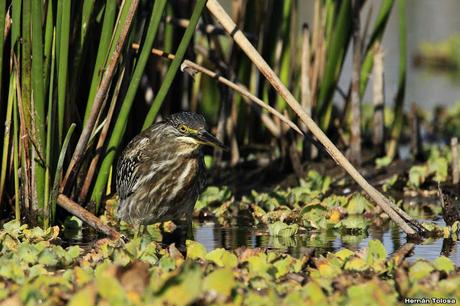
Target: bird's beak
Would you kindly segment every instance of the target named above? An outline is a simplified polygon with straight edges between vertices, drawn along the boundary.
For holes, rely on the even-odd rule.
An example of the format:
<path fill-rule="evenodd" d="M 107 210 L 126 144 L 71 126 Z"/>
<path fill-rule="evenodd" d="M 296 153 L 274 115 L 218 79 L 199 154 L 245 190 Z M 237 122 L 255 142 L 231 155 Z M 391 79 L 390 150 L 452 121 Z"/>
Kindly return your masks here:
<path fill-rule="evenodd" d="M 224 150 L 228 150 L 228 148 L 218 139 L 206 130 L 201 130 L 196 136 L 196 137 L 202 144 L 207 145 L 213 146 Z"/>

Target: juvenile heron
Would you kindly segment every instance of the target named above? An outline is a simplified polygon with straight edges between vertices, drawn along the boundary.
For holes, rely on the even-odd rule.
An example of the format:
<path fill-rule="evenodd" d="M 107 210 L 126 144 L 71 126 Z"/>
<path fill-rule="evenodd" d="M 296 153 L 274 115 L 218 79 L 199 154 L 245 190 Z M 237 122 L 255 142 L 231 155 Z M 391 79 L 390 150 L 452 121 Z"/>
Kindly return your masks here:
<path fill-rule="evenodd" d="M 176 221 L 185 220 L 190 224 L 194 206 L 198 197 L 206 184 L 204 160 L 201 149 L 203 145 L 209 145 L 224 149 L 225 147 L 220 141 L 207 131 L 206 123 L 203 116 L 195 113 L 187 112 L 182 112 L 171 115 L 164 121 L 154 124 L 132 139 L 122 153 L 118 160 L 116 174 L 116 186 L 120 201 L 118 209 L 118 218 L 134 225 L 143 225 L 172 220 Z"/>

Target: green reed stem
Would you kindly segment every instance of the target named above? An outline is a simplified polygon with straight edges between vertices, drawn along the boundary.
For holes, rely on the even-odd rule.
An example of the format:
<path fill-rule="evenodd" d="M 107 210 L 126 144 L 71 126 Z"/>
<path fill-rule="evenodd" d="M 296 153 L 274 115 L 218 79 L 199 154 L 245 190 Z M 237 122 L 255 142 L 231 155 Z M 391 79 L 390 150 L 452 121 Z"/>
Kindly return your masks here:
<path fill-rule="evenodd" d="M 115 152 L 119 145 L 125 129 L 130 110 L 132 106 L 137 89 L 152 48 L 166 4 L 166 0 L 157 0 L 154 5 L 147 30 L 145 40 L 136 65 L 131 81 L 124 99 L 110 139 L 106 150 L 107 154 L 104 158 L 99 171 L 91 197 L 91 198 L 96 204 L 97 210 L 106 186 L 107 180 L 113 160 L 115 156 Z"/>
<path fill-rule="evenodd" d="M 291 20 L 293 11 L 294 1 L 292 0 L 284 1 L 283 10 L 283 18 L 281 31 L 281 35 L 283 43 L 282 52 L 280 62 L 280 73 L 279 73 L 281 81 L 287 86 L 290 87 L 291 67 L 291 43 L 290 45 L 291 37 L 291 31 L 295 31 L 291 27 Z M 283 111 L 286 109 L 286 103 L 282 97 L 278 95 L 276 99 L 276 105 L 278 110 Z"/>
<path fill-rule="evenodd" d="M 107 59 L 109 55 L 108 51 L 110 48 L 110 44 L 112 36 L 116 14 L 117 2 L 116 0 L 107 0 L 104 15 L 104 17 L 96 60 L 93 71 L 92 79 L 89 92 L 84 119 L 84 124 L 87 120 L 92 108 L 95 96 L 103 75 L 103 70 Z M 129 4 L 125 3 L 123 8 L 129 8 Z"/>
<path fill-rule="evenodd" d="M 0 0 L 0 52 L 0 71 L 3 71 L 3 59 L 4 39 L 4 29 L 5 25 L 6 7 L 6 0 Z M 0 94 L 1 96 L 2 80 L 2 73 L 0 73 Z M 0 109 L 0 113 L 1 115 L 1 111 Z M 1 194 L 0 192 L 0 196 L 1 198 Z"/>
<path fill-rule="evenodd" d="M 63 167 L 64 161 L 71 137 L 75 128 L 76 124 L 72 123 L 68 130 L 60 151 L 59 157 L 54 177 L 53 187 L 51 191 L 50 202 L 49 206 L 51 210 L 51 220 L 55 220 L 57 198 L 59 191 L 59 187 L 60 179 L 62 175 L 63 171 Z"/>
<path fill-rule="evenodd" d="M 51 74 L 50 67 L 51 53 L 54 52 L 54 47 L 52 51 L 54 27 L 54 15 L 52 2 L 49 1 L 47 6 L 45 26 L 45 30 L 44 53 L 44 76 L 45 92 L 46 90 L 46 85 L 49 84 L 50 72 Z M 43 95 L 46 96 L 47 92 Z"/>
<path fill-rule="evenodd" d="M 15 49 L 15 50 L 19 51 L 19 48 L 20 44 L 18 44 L 19 39 L 20 35 L 20 29 L 21 23 L 19 22 L 13 22 L 11 26 L 11 50 Z M 21 15 L 22 1 L 20 0 L 12 0 L 12 20 L 21 20 Z M 19 56 L 19 52 L 16 52 L 17 56 Z"/>
<path fill-rule="evenodd" d="M 11 74 L 10 77 L 8 99 L 7 104 L 7 108 L 5 120 L 5 129 L 3 143 L 3 147 L 1 167 L 0 178 L 0 207 L 2 206 L 1 203 L 3 203 L 1 200 L 3 193 L 5 185 L 6 174 L 8 169 L 9 169 L 8 164 L 8 154 L 10 150 L 11 126 L 13 107 L 14 102 L 13 98 L 15 94 L 15 83 L 14 74 Z"/>
<path fill-rule="evenodd" d="M 0 178 L 0 207 L 2 202 L 1 200 L 3 193 L 5 181 L 6 173 L 6 169 L 8 156 L 10 133 L 11 120 L 12 106 L 12 100 L 10 103 L 9 99 L 6 105 L 7 109 L 5 120 L 5 127 L 3 147 L 2 161 L 1 165 Z M 6 0 L 0 0 L 0 71 L 2 71 L 3 63 L 4 34 L 5 17 L 6 9 Z M 2 111 L 5 107 L 1 104 L 2 100 L 0 98 L 0 118 L 2 115 Z M 0 95 L 1 97 L 2 79 L 2 73 L 0 73 Z"/>
<path fill-rule="evenodd" d="M 398 144 L 402 129 L 403 123 L 403 116 L 407 69 L 407 33 L 406 10 L 406 4 L 405 0 L 397 0 L 398 7 L 399 21 L 399 37 L 400 55 L 399 70 L 398 91 L 395 99 L 394 112 L 394 121 L 393 121 L 390 133 L 390 141 L 387 150 L 387 158 L 393 159 L 397 152 Z"/>
<path fill-rule="evenodd" d="M 55 120 L 53 120 L 55 116 L 55 109 L 53 106 L 54 83 L 55 67 L 55 35 L 53 35 L 52 43 L 51 64 L 51 70 L 49 86 L 48 105 L 47 125 L 48 127 L 47 131 L 46 150 L 46 164 L 45 187 L 44 210 L 44 227 L 45 229 L 49 226 L 50 222 L 54 224 L 54 218 L 51 218 L 50 213 L 50 173 L 52 168 L 51 162 L 53 153 L 51 149 L 54 144 L 53 140 L 55 135 L 54 129 L 55 123 L 54 125 Z M 51 208 L 52 212 L 56 208 Z M 52 216 L 54 217 L 54 213 Z"/>
<path fill-rule="evenodd" d="M 351 1 L 343 1 L 340 7 L 337 19 L 331 39 L 332 39 L 327 45 L 325 74 L 321 83 L 319 94 L 318 105 L 316 112 L 316 116 L 320 123 L 321 130 L 327 130 L 330 122 L 332 110 L 332 100 L 344 58 L 351 35 Z"/>
<path fill-rule="evenodd" d="M 16 85 L 18 73 L 16 72 L 12 74 L 12 78 L 11 83 L 13 84 L 9 87 L 14 91 L 10 92 L 13 102 L 13 168 L 14 180 L 15 202 L 15 217 L 18 222 L 21 218 L 21 212 L 20 208 L 21 208 L 19 184 L 19 175 L 18 171 L 19 167 L 19 148 L 18 137 L 19 139 L 18 107 L 16 89 Z"/>
<path fill-rule="evenodd" d="M 33 136 L 37 146 L 35 149 L 39 151 L 41 156 L 43 156 L 45 145 L 45 106 L 44 97 L 43 48 L 42 25 L 42 0 L 32 0 L 32 69 L 32 82 L 34 109 L 32 130 Z M 35 165 L 35 173 L 36 195 L 38 203 L 38 207 L 43 208 L 44 204 L 45 184 L 45 166 L 42 161 L 37 161 L 37 158 L 33 162 Z"/>
<path fill-rule="evenodd" d="M 331 38 L 333 34 L 335 21 L 336 21 L 336 11 L 338 3 L 334 0 L 326 0 L 325 7 L 326 14 L 325 31 L 324 36 L 325 34 L 325 39 L 326 49 L 327 47 L 329 42 L 331 42 Z"/>
<path fill-rule="evenodd" d="M 80 69 L 84 47 L 86 42 L 88 29 L 91 19 L 93 13 L 94 5 L 95 4 L 93 0 L 84 0 L 82 7 L 82 11 L 80 31 L 80 36 L 77 42 L 74 63 L 73 67 L 75 72 L 81 72 Z"/>
<path fill-rule="evenodd" d="M 31 92 L 32 92 L 31 87 L 31 34 L 30 30 L 31 26 L 31 5 L 30 1 L 25 1 L 23 5 L 22 14 L 22 26 L 21 30 L 22 44 L 21 71 L 21 91 L 22 103 L 24 110 L 24 123 L 29 131 L 30 130 Z"/>
<path fill-rule="evenodd" d="M 153 102 L 144 122 L 143 129 L 145 129 L 152 124 L 167 94 L 177 72 L 183 60 L 185 53 L 194 34 L 196 30 L 196 27 L 202 11 L 206 3 L 206 0 L 197 0 L 188 26 L 181 41 L 177 50 L 175 54 L 175 58 L 171 64 L 159 90 L 159 91 Z"/>
<path fill-rule="evenodd" d="M 374 61 L 373 61 L 375 52 L 374 49 L 375 44 L 381 42 L 386 26 L 388 20 L 395 0 L 384 0 L 381 5 L 379 11 L 378 15 L 375 21 L 371 37 L 365 51 L 364 60 L 362 64 L 360 76 L 360 94 L 361 98 L 363 97 L 368 83 L 369 77 L 371 75 Z"/>
<path fill-rule="evenodd" d="M 60 22 L 57 27 L 59 31 L 58 36 L 58 40 L 59 47 L 57 52 L 58 66 L 57 85 L 58 107 L 58 136 L 59 144 L 62 140 L 64 129 L 64 120 L 66 101 L 67 82 L 68 72 L 68 64 L 70 29 L 70 18 L 71 0 L 62 0 L 62 5 L 61 10 L 58 10 L 58 19 Z"/>
<path fill-rule="evenodd" d="M 116 45 L 119 38 L 125 22 L 128 17 L 129 9 L 132 4 L 132 0 L 126 0 L 124 2 L 120 12 L 119 12 L 112 32 L 111 39 L 109 43 L 110 50 L 106 57 L 110 57 L 110 56 L 115 50 Z M 135 21 L 135 19 L 133 19 L 133 24 Z"/>

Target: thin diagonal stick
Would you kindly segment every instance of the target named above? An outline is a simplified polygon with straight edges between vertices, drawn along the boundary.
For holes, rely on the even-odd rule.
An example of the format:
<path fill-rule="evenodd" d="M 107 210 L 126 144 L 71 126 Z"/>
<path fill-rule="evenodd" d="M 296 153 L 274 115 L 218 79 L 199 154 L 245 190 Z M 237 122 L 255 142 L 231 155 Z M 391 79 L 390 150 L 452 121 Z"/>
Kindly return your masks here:
<path fill-rule="evenodd" d="M 210 77 L 215 79 L 219 82 L 234 90 L 240 94 L 247 99 L 253 102 L 273 115 L 278 118 L 287 125 L 301 135 L 304 135 L 297 125 L 290 120 L 285 116 L 280 113 L 275 109 L 251 93 L 241 84 L 232 82 L 217 73 L 189 60 L 184 60 L 181 66 L 182 71 L 189 69 L 202 73 Z M 152 54 L 171 60 L 175 59 L 175 55 L 154 48 L 152 50 Z M 136 44 L 132 44 L 132 49 L 138 49 L 140 45 Z"/>

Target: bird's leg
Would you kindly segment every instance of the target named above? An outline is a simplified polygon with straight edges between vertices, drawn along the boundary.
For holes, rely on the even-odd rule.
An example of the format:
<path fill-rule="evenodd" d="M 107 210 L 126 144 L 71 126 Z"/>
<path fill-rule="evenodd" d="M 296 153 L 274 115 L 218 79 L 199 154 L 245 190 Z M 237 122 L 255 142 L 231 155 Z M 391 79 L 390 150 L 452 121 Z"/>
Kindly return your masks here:
<path fill-rule="evenodd" d="M 166 231 L 163 227 L 162 232 L 163 237 L 162 244 L 168 247 L 170 244 L 174 244 L 179 251 L 185 256 L 186 252 L 186 244 L 187 234 L 186 232 L 187 228 L 185 225 L 183 220 L 176 220 L 172 222 L 177 226 L 171 231 Z"/>
<path fill-rule="evenodd" d="M 145 230 L 145 226 L 141 223 L 139 223 L 138 225 L 137 223 L 136 229 L 134 234 L 134 238 L 137 238 L 142 236 Z"/>
<path fill-rule="evenodd" d="M 192 219 L 191 215 L 186 218 L 186 238 L 190 240 L 194 240 L 193 227 Z"/>
<path fill-rule="evenodd" d="M 177 227 L 175 231 L 177 234 L 181 236 L 184 241 L 188 239 L 194 240 L 193 239 L 193 232 L 192 219 L 191 217 L 187 217 L 176 221 L 175 223 Z"/>

